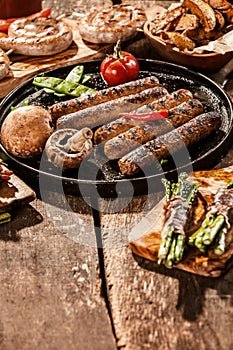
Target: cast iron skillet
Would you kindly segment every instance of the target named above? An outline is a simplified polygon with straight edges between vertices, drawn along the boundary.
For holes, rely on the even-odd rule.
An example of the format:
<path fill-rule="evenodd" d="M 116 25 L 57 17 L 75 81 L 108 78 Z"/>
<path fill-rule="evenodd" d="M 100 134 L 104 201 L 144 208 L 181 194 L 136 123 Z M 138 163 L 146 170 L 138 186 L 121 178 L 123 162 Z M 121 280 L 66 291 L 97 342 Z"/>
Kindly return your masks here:
<path fill-rule="evenodd" d="M 156 74 L 161 83 L 171 92 L 180 88 L 189 89 L 195 97 L 202 101 L 205 106 L 205 111 L 215 110 L 222 115 L 222 125 L 218 133 L 211 136 L 200 142 L 180 156 L 170 160 L 162 165 L 158 164 L 132 178 L 127 178 L 121 175 L 117 166 L 117 162 L 107 162 L 101 151 L 101 146 L 94 150 L 93 154 L 88 161 L 83 162 L 80 170 L 62 172 L 47 162 L 46 155 L 41 158 L 26 160 L 17 158 L 8 153 L 0 143 L 1 149 L 9 158 L 8 163 L 13 167 L 14 171 L 30 185 L 34 187 L 40 185 L 55 191 L 61 190 L 68 194 L 75 194 L 85 196 L 115 197 L 129 195 L 138 195 L 156 192 L 161 189 L 161 177 L 174 178 L 182 171 L 188 171 L 210 168 L 220 160 L 230 146 L 233 133 L 233 113 L 230 99 L 220 86 L 205 76 L 178 65 L 152 60 L 139 60 L 140 68 L 140 77 Z M 32 84 L 32 78 L 12 91 L 2 102 L 0 106 L 0 126 L 10 111 L 10 106 L 18 106 L 26 100 L 31 104 L 36 104 L 46 107 L 61 99 L 37 89 Z M 100 60 L 81 63 L 85 66 L 85 73 L 91 73 L 92 79 L 87 83 L 92 87 L 99 89 L 106 87 L 99 73 Z M 64 78 L 74 66 L 69 66 L 47 72 L 46 74 Z"/>

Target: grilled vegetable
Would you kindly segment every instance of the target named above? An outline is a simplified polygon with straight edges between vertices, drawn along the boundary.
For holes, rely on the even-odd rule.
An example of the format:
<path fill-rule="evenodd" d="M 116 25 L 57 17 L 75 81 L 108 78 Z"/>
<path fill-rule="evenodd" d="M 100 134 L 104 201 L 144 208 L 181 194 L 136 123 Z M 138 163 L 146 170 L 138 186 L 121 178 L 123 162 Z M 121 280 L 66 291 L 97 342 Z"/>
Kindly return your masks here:
<path fill-rule="evenodd" d="M 79 96 L 84 93 L 91 93 L 95 92 L 95 90 L 84 85 L 79 82 L 86 82 L 90 76 L 83 74 L 84 70 L 84 66 L 78 65 L 72 69 L 65 79 L 47 76 L 43 73 L 36 76 L 33 80 L 33 84 L 40 87 L 43 87 L 47 93 L 53 93 L 62 96 L 68 95 L 75 96 Z"/>
<path fill-rule="evenodd" d="M 229 214 L 233 207 L 233 188 L 227 184 L 226 188 L 221 187 L 216 194 L 214 201 L 210 208 L 206 217 L 201 226 L 194 234 L 190 236 L 189 240 L 189 244 L 198 248 L 201 252 L 205 252 L 208 249 L 214 244 L 214 253 L 217 255 L 222 255 L 225 251 L 225 241 L 226 235 L 231 225 L 230 226 Z"/>
<path fill-rule="evenodd" d="M 166 192 L 166 198 L 167 202 L 165 206 L 165 220 L 162 232 L 161 234 L 162 238 L 158 254 L 158 265 L 165 261 L 165 267 L 171 268 L 175 264 L 179 263 L 182 259 L 185 245 L 186 238 L 185 233 L 185 228 L 188 221 L 193 200 L 194 200 L 198 187 L 197 185 L 187 181 L 187 174 L 185 173 L 180 174 L 180 175 L 177 183 L 171 183 L 167 180 L 164 181 Z"/>

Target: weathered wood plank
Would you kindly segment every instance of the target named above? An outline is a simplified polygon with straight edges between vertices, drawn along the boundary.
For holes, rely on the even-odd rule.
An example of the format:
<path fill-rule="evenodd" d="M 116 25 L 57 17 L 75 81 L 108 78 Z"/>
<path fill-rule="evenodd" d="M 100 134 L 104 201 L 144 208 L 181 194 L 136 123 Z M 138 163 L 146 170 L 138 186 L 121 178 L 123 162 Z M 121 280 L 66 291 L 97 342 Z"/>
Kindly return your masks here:
<path fill-rule="evenodd" d="M 55 202 L 49 205 L 54 208 L 45 207 L 39 199 L 16 211 L 11 223 L 0 226 L 0 259 L 1 263 L 0 276 L 0 350 L 11 350 L 15 349 L 28 350 L 35 349 L 39 350 L 54 349 L 60 350 L 85 349 L 115 349 L 115 341 L 104 300 L 101 296 L 101 281 L 99 277 L 99 270 L 97 250 L 93 243 L 95 239 L 88 241 L 81 236 L 89 234 L 90 239 L 95 236 L 93 222 L 90 210 L 85 202 L 68 198 L 68 202 L 72 209 L 68 212 L 61 209 L 63 205 L 62 200 L 56 195 L 56 207 Z"/>
<path fill-rule="evenodd" d="M 135 198 L 132 202 L 130 207 L 115 215 L 111 214 L 111 207 L 115 203 L 100 200 L 101 213 L 101 224 L 104 249 L 104 254 L 106 281 L 114 325 L 119 347 L 129 350 L 156 349 L 162 350 L 173 349 L 218 349 L 227 350 L 232 347 L 231 325 L 233 320 L 233 299 L 232 284 L 233 270 L 229 271 L 224 277 L 214 280 L 193 275 L 185 272 L 158 267 L 155 263 L 133 255 L 126 244 L 128 234 L 132 225 L 136 224 L 142 216 L 139 209 L 142 203 L 142 198 Z M 155 196 L 151 195 L 144 206 L 148 208 L 156 202 Z M 119 237 L 122 244 L 118 245 Z"/>

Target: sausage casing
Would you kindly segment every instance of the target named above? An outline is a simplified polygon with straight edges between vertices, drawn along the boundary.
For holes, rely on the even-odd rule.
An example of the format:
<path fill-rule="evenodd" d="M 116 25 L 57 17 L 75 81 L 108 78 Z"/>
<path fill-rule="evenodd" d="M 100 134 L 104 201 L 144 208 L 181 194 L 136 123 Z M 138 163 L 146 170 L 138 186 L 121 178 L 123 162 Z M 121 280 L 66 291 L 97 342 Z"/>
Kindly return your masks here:
<path fill-rule="evenodd" d="M 135 126 L 113 138 L 107 141 L 104 146 L 104 152 L 106 156 L 110 159 L 116 159 L 121 157 L 125 154 L 129 152 L 137 147 L 141 144 L 143 144 L 159 135 L 163 134 L 187 122 L 194 117 L 202 113 L 204 109 L 202 104 L 199 100 L 195 99 L 190 99 L 173 108 L 169 112 L 169 116 L 167 119 L 157 120 L 143 125 L 139 125 Z M 180 110 L 182 113 L 179 114 Z"/>
<path fill-rule="evenodd" d="M 179 89 L 175 91 L 174 91 L 169 94 L 165 96 L 160 98 L 160 99 L 153 102 L 152 103 L 153 109 L 156 110 L 166 109 L 167 110 L 172 108 L 189 99 L 192 99 L 193 97 L 193 93 L 192 95 L 191 91 L 184 89 Z"/>
<path fill-rule="evenodd" d="M 156 86 L 156 87 L 139 92 L 139 93 L 121 97 L 117 99 L 102 103 L 96 106 L 89 107 L 79 111 L 60 117 L 57 121 L 57 126 L 59 127 L 72 128 L 79 129 L 87 126 L 92 128 L 103 124 L 107 123 L 117 117 L 122 112 L 129 112 L 140 106 L 147 104 L 154 100 L 157 96 L 162 94 L 162 93 L 166 94 L 167 90 L 161 86 Z"/>
<path fill-rule="evenodd" d="M 123 157 L 118 162 L 119 168 L 122 173 L 129 176 L 136 174 L 142 169 L 149 166 L 155 162 L 155 158 L 159 161 L 173 154 L 183 148 L 184 146 L 189 147 L 208 136 L 212 132 L 217 130 L 221 124 L 221 116 L 215 112 L 207 112 L 198 116 L 181 126 L 144 144 L 138 147 Z"/>
<path fill-rule="evenodd" d="M 163 96 L 161 96 L 157 99 L 147 106 L 141 107 L 134 112 L 138 113 L 142 113 L 147 112 L 151 110 L 169 109 L 191 98 L 192 98 L 192 93 L 188 90 L 184 89 L 180 89 L 168 94 L 168 93 Z M 128 130 L 132 127 L 135 126 L 136 122 L 127 118 L 121 117 L 109 123 L 103 125 L 96 130 L 94 134 L 94 141 L 96 144 L 107 141 Z M 137 122 L 138 125 L 142 123 Z"/>
<path fill-rule="evenodd" d="M 61 19 L 39 17 L 34 19 L 24 18 L 17 19 L 10 24 L 7 37 L 0 38 L 0 47 L 6 51 L 13 49 L 14 53 L 31 56 L 37 56 L 54 55 L 67 49 L 71 45 L 73 38 L 73 33 L 71 27 Z"/>
<path fill-rule="evenodd" d="M 89 13 L 80 20 L 79 26 L 79 30 L 80 34 L 83 39 L 92 43 L 102 44 L 111 43 L 115 43 L 119 40 L 124 41 L 134 38 L 137 34 L 137 29 L 143 27 L 143 25 L 147 19 L 145 11 L 139 7 L 134 6 L 126 4 L 116 4 L 102 10 L 94 6 Z"/>
<path fill-rule="evenodd" d="M 111 87 L 97 91 L 92 94 L 85 94 L 79 97 L 75 98 L 69 100 L 56 103 L 49 107 L 49 111 L 54 121 L 58 119 L 61 116 L 72 113 L 85 108 L 89 107 L 118 98 L 124 96 L 139 92 L 159 85 L 159 81 L 157 77 L 153 76 L 150 76 L 133 81 L 113 87 Z"/>

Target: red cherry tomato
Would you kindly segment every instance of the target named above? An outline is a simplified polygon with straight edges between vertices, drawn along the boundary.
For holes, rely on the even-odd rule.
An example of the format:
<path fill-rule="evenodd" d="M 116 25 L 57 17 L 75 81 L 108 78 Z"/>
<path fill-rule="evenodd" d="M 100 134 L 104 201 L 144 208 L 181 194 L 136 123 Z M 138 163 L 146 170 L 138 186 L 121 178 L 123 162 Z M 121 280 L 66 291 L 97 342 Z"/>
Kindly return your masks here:
<path fill-rule="evenodd" d="M 120 45 L 120 41 L 118 41 L 114 49 L 113 55 L 107 56 L 102 62 L 100 66 L 100 70 L 102 77 L 106 83 L 110 86 L 114 86 L 134 80 L 138 77 L 139 71 L 139 64 L 137 59 L 130 53 L 121 50 Z"/>

